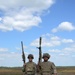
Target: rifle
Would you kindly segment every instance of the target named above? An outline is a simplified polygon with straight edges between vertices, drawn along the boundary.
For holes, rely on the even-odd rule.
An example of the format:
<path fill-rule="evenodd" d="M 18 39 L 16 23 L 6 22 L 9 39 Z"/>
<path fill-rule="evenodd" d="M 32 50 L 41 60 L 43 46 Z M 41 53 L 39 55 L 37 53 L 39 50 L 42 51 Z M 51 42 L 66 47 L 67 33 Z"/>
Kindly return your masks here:
<path fill-rule="evenodd" d="M 23 63 L 27 62 L 25 60 L 25 56 L 24 51 L 23 42 L 21 41 L 22 53 L 22 55 Z"/>
<path fill-rule="evenodd" d="M 42 62 L 42 56 L 41 45 L 42 38 L 40 36 L 39 43 L 39 47 L 37 47 L 39 50 L 39 56 L 37 68 L 37 72 L 40 73 L 41 71 L 40 63 Z M 40 74 L 42 75 L 42 73 Z"/>
<path fill-rule="evenodd" d="M 39 43 L 39 47 L 37 47 L 39 50 L 39 62 L 38 60 L 39 63 L 42 62 L 42 55 L 41 46 L 41 42 L 42 38 L 40 36 Z"/>

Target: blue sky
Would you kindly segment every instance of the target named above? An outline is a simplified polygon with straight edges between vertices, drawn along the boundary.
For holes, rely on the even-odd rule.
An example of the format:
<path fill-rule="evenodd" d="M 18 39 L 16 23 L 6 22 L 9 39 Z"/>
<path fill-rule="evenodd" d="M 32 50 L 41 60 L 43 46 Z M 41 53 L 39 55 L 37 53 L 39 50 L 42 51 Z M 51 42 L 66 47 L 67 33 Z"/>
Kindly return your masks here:
<path fill-rule="evenodd" d="M 56 66 L 75 66 L 75 34 L 74 36 L 75 30 L 75 1 L 73 0 L 29 0 L 7 0 L 7 2 L 4 1 L 6 0 L 0 0 L 0 66 L 11 66 L 9 67 L 16 66 L 22 66 L 23 64 L 22 60 L 21 47 L 21 41 L 23 41 L 24 47 L 24 49 L 26 56 L 31 53 L 33 54 L 35 58 L 33 61 L 37 63 L 38 61 L 38 49 L 36 48 L 38 45 L 39 38 L 41 35 L 42 39 L 42 54 L 45 53 L 49 53 L 51 56 L 50 61 L 54 62 Z M 27 61 L 28 61 L 27 57 L 26 60 Z"/>

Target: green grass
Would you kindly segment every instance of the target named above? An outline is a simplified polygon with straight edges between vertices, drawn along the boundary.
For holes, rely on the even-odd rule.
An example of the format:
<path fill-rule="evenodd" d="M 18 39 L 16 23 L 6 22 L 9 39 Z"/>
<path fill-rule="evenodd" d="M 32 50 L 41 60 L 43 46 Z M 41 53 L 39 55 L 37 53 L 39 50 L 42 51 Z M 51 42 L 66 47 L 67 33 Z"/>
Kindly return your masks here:
<path fill-rule="evenodd" d="M 22 68 L 20 67 L 12 67 L 14 68 L 8 67 L 0 67 L 0 75 L 23 75 Z M 75 75 L 75 67 L 69 66 L 70 67 L 67 66 L 65 67 L 57 67 L 57 69 L 58 75 Z"/>

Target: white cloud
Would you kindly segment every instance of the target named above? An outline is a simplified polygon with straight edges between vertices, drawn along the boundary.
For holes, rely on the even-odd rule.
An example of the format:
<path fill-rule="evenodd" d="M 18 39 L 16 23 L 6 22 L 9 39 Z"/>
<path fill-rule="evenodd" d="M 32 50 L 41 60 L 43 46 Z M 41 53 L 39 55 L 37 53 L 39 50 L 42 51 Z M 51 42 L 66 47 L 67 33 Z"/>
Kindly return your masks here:
<path fill-rule="evenodd" d="M 0 54 L 0 57 L 2 57 L 0 58 L 1 61 L 0 61 L 0 66 L 8 66 L 9 67 L 9 66 L 12 67 L 13 66 L 14 67 L 14 66 L 21 66 L 22 65 L 22 57 L 21 57 L 21 53 L 9 52 L 7 53 Z M 8 62 L 11 62 L 8 64 Z M 18 61 L 19 63 L 16 62 Z M 1 59 L 2 58 L 2 59 Z"/>
<path fill-rule="evenodd" d="M 52 29 L 53 34 L 54 33 L 60 31 L 70 31 L 75 30 L 75 26 L 73 26 L 73 24 L 69 22 L 63 22 L 60 24 L 59 25 L 57 28 Z"/>
<path fill-rule="evenodd" d="M 59 49 L 61 50 L 57 49 L 52 49 L 48 51 L 51 52 L 62 54 L 67 55 L 72 53 L 75 52 L 74 48 L 72 47 L 67 47 L 63 48 Z"/>
<path fill-rule="evenodd" d="M 46 35 L 45 33 L 42 37 L 42 47 L 51 47 L 62 46 L 60 45 L 65 44 L 65 46 L 68 44 L 73 44 L 74 42 L 74 40 L 73 39 L 69 39 L 61 38 L 57 36 L 52 35 L 48 33 Z M 31 45 L 32 46 L 39 46 L 39 38 L 38 38 L 32 42 Z"/>
<path fill-rule="evenodd" d="M 75 42 L 71 39 L 63 39 L 62 42 L 65 43 L 72 43 Z"/>
<path fill-rule="evenodd" d="M 37 46 L 38 48 L 39 44 L 39 39 L 34 40 L 31 44 L 31 46 Z"/>
<path fill-rule="evenodd" d="M 1 16 L 0 18 L 0 22 L 2 20 Z"/>
<path fill-rule="evenodd" d="M 28 14 L 28 13 L 24 15 L 22 13 L 18 13 L 20 14 L 15 15 L 11 17 L 12 16 L 6 16 L 2 18 L 2 21 L 0 25 L 0 30 L 5 31 L 12 31 L 14 29 L 21 31 L 27 30 L 28 29 L 34 26 L 39 26 L 37 25 L 41 22 L 41 18 L 38 16 L 33 16 L 32 14 Z"/>
<path fill-rule="evenodd" d="M 71 47 L 75 48 L 75 42 Z"/>
<path fill-rule="evenodd" d="M 3 61 L 5 59 L 1 57 L 0 60 L 1 61 Z"/>
<path fill-rule="evenodd" d="M 75 48 L 70 46 L 68 47 L 64 47 L 66 48 L 61 49 L 59 55 L 62 56 L 68 56 L 73 57 L 71 56 L 75 54 Z"/>
<path fill-rule="evenodd" d="M 22 7 L 31 8 L 35 8 L 36 10 L 36 8 L 41 10 L 46 9 L 51 6 L 54 2 L 54 0 L 40 0 L 42 1 L 38 0 L 29 0 L 31 1 L 27 0 L 12 0 L 14 1 L 10 0 L 7 0 L 7 2 L 4 0 L 0 0 L 0 8 L 5 10 L 6 9 L 11 9 L 9 8 L 16 9 L 18 9 Z M 15 7 L 16 7 L 17 8 L 15 8 Z"/>
<path fill-rule="evenodd" d="M 52 38 L 51 36 L 51 40 L 59 40 L 61 39 L 57 36 L 53 36 Z"/>
<path fill-rule="evenodd" d="M 6 48 L 0 48 L 0 52 L 7 52 L 9 50 Z"/>
<path fill-rule="evenodd" d="M 27 30 L 33 27 L 34 26 L 38 26 L 40 22 L 41 23 L 42 22 L 41 17 L 42 12 L 46 10 L 51 6 L 53 5 L 51 4 L 53 4 L 55 0 L 40 0 L 42 1 L 38 0 L 7 0 L 7 2 L 4 0 L 0 0 L 0 10 L 4 12 L 4 17 L 3 15 L 0 19 L 0 30 L 3 31 L 11 31 L 15 29 L 16 30 L 22 31 Z"/>
<path fill-rule="evenodd" d="M 20 47 L 16 47 L 16 50 L 21 50 L 21 48 Z"/>
<path fill-rule="evenodd" d="M 51 49 L 53 50 L 49 50 L 49 52 L 58 53 L 62 52 L 61 51 L 57 49 Z"/>
<path fill-rule="evenodd" d="M 59 37 L 50 35 L 51 36 L 47 35 L 43 35 L 42 40 L 42 46 L 45 47 L 51 47 L 58 46 L 62 43 L 61 42 Z M 35 40 L 31 43 L 31 46 L 39 46 L 39 38 Z"/>
<path fill-rule="evenodd" d="M 67 47 L 63 49 L 65 50 L 63 51 L 70 52 L 75 52 L 75 48 L 73 47 Z"/>
<path fill-rule="evenodd" d="M 16 50 L 22 50 L 22 47 L 16 47 Z M 26 49 L 27 49 L 27 46 L 23 45 L 23 48 Z"/>
<path fill-rule="evenodd" d="M 66 57 L 70 56 L 70 57 L 74 56 L 75 52 L 75 48 L 71 46 L 67 47 L 66 47 L 59 49 L 60 48 L 54 49 L 53 49 L 48 50 L 50 53 L 58 56 L 68 56 Z"/>

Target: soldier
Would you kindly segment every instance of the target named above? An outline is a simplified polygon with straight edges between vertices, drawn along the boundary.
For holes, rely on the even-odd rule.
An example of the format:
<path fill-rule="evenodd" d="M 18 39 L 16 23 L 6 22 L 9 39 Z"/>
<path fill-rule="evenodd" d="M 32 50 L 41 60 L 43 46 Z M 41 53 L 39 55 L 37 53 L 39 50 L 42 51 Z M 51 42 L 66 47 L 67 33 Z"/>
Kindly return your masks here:
<path fill-rule="evenodd" d="M 39 70 L 41 75 L 53 75 L 51 74 L 56 75 L 57 75 L 56 67 L 55 66 L 53 62 L 48 61 L 48 60 L 50 57 L 51 56 L 47 53 L 44 53 L 42 58 L 45 60 L 39 64 L 39 69 L 41 70 Z"/>
<path fill-rule="evenodd" d="M 28 62 L 24 64 L 24 71 L 22 72 L 25 72 L 25 75 L 35 75 L 36 71 L 36 65 L 33 61 L 34 58 L 32 54 L 29 54 L 28 57 L 29 61 Z"/>

